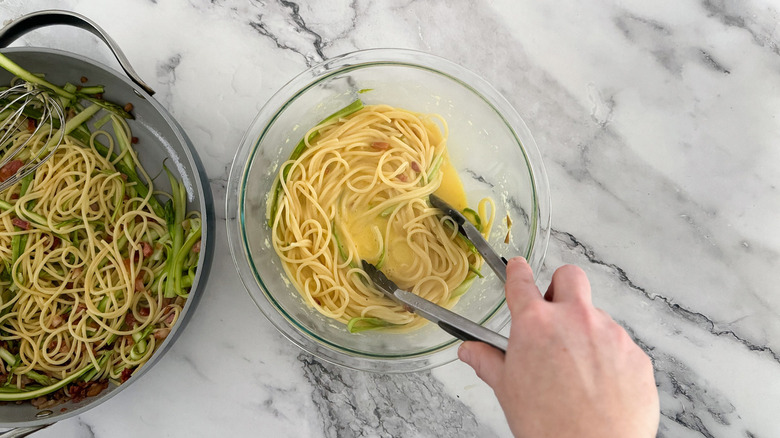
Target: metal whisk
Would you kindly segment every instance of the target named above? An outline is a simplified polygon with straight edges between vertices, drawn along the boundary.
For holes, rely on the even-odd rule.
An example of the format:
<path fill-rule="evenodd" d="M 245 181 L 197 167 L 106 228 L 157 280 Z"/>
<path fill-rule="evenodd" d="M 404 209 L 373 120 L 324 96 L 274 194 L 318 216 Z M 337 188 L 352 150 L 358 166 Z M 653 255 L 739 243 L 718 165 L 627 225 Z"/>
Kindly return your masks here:
<path fill-rule="evenodd" d="M 27 175 L 33 172 L 52 156 L 64 139 L 65 115 L 62 106 L 56 97 L 52 96 L 49 91 L 43 90 L 27 83 L 20 83 L 0 92 L 0 119 L 0 180 L 0 192 L 15 184 Z M 19 133 L 29 133 L 29 136 L 18 136 Z"/>

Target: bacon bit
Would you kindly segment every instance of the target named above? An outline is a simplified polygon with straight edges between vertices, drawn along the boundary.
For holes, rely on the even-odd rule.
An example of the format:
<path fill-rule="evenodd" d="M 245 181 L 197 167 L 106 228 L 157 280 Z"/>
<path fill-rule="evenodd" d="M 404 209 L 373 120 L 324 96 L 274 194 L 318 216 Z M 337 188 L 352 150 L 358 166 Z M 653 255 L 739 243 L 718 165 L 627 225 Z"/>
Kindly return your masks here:
<path fill-rule="evenodd" d="M 133 327 L 135 324 L 137 322 L 132 313 L 127 313 L 125 317 L 125 322 L 129 327 Z"/>
<path fill-rule="evenodd" d="M 130 259 L 128 258 L 124 259 L 123 258 L 123 263 L 127 271 L 130 271 L 131 263 Z"/>
<path fill-rule="evenodd" d="M 150 309 L 147 307 L 143 307 L 139 308 L 139 315 L 144 316 L 148 316 L 150 313 Z"/>
<path fill-rule="evenodd" d="M 70 349 L 66 343 L 62 343 L 59 350 L 60 353 L 67 353 Z"/>
<path fill-rule="evenodd" d="M 55 314 L 51 320 L 49 326 L 51 328 L 56 328 L 60 326 L 63 323 L 64 319 L 59 314 Z"/>
<path fill-rule="evenodd" d="M 199 253 L 201 249 L 201 240 L 199 240 L 193 244 L 191 251 L 195 253 Z"/>
<path fill-rule="evenodd" d="M 72 384 L 68 388 L 68 393 L 71 397 L 72 401 L 76 403 L 86 398 L 86 388 L 87 382 L 77 382 Z"/>
<path fill-rule="evenodd" d="M 138 137 L 133 136 L 132 138 L 131 136 L 131 143 L 133 144 L 137 144 L 139 141 Z"/>
<path fill-rule="evenodd" d="M 143 276 L 140 272 L 135 280 L 135 291 L 139 292 L 144 291 L 144 285 Z"/>
<path fill-rule="evenodd" d="M 60 412 L 63 413 L 67 411 L 68 409 L 65 407 L 64 407 L 60 409 Z"/>
<path fill-rule="evenodd" d="M 132 111 L 134 107 L 132 103 L 127 103 L 124 107 L 123 109 L 127 112 L 128 112 Z"/>
<path fill-rule="evenodd" d="M 172 312 L 166 317 L 165 322 L 166 324 L 171 325 L 173 322 L 175 318 L 176 314 L 175 312 Z"/>
<path fill-rule="evenodd" d="M 61 243 L 61 239 L 59 237 L 55 236 L 53 236 L 52 242 L 49 248 L 51 250 L 53 250 L 59 247 Z"/>
<path fill-rule="evenodd" d="M 154 331 L 153 332 L 153 337 L 156 339 L 161 340 L 166 338 L 169 334 L 171 330 L 170 328 L 162 328 Z"/>
<path fill-rule="evenodd" d="M 377 150 L 388 150 L 390 145 L 386 142 L 382 141 L 376 141 L 378 142 L 373 142 L 371 143 L 371 147 Z"/>
<path fill-rule="evenodd" d="M 34 132 L 36 127 L 36 123 L 35 119 L 29 118 L 27 120 L 27 128 L 30 133 Z"/>
<path fill-rule="evenodd" d="M 94 96 L 98 99 L 103 99 L 103 93 L 98 93 Z"/>
<path fill-rule="evenodd" d="M 19 199 L 20 195 L 17 193 L 12 193 L 10 197 L 10 199 L 14 200 Z"/>
<path fill-rule="evenodd" d="M 405 174 L 399 174 L 398 176 L 397 174 L 397 179 L 403 182 L 406 182 L 407 180 L 407 178 Z"/>
<path fill-rule="evenodd" d="M 145 242 L 141 242 L 142 252 L 144 257 L 148 257 L 152 255 L 153 251 L 153 248 L 149 243 Z"/>
<path fill-rule="evenodd" d="M 411 165 L 412 170 L 419 173 L 421 170 L 420 166 L 419 165 L 416 161 L 412 161 L 410 167 Z"/>
<path fill-rule="evenodd" d="M 122 371 L 120 379 L 122 383 L 126 382 L 132 375 L 133 371 L 131 368 L 126 368 Z"/>
<path fill-rule="evenodd" d="M 0 170 L 0 182 L 5 181 L 14 175 L 25 163 L 21 160 L 13 160 L 4 165 Z"/>
<path fill-rule="evenodd" d="M 30 228 L 30 223 L 19 218 L 14 217 L 12 220 L 13 225 L 20 228 L 24 230 L 29 230 Z"/>
<path fill-rule="evenodd" d="M 40 409 L 48 400 L 46 396 L 41 396 L 30 401 L 31 405 L 35 407 Z"/>
<path fill-rule="evenodd" d="M 108 382 L 109 381 L 105 380 L 101 382 L 94 382 L 90 384 L 86 392 L 86 397 L 92 397 L 96 396 L 108 386 Z"/>
<path fill-rule="evenodd" d="M 168 310 L 171 303 L 173 303 L 174 299 L 175 298 L 163 298 L 162 303 L 161 305 L 165 308 L 164 311 Z"/>
<path fill-rule="evenodd" d="M 123 181 L 127 181 L 128 180 L 128 176 L 126 174 L 122 173 L 120 173 L 120 176 Z M 124 195 L 124 199 L 127 200 L 130 198 L 126 195 Z"/>
<path fill-rule="evenodd" d="M 84 76 L 83 75 L 80 79 L 81 84 L 82 83 L 84 83 L 88 82 L 88 78 Z"/>
<path fill-rule="evenodd" d="M 107 243 L 112 243 L 113 239 L 113 236 L 107 234 L 104 239 L 106 242 Z"/>

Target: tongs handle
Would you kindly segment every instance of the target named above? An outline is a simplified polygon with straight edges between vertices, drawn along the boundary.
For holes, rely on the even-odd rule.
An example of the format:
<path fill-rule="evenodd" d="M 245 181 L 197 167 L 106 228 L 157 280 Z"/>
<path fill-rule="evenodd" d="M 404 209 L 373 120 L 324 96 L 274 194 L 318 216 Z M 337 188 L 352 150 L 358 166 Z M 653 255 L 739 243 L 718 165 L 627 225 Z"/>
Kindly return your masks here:
<path fill-rule="evenodd" d="M 475 326 L 473 330 L 486 333 L 479 333 L 479 336 L 473 334 L 461 328 L 450 325 L 441 321 L 438 324 L 440 328 L 455 337 L 463 341 L 476 341 L 483 342 L 505 352 L 508 346 L 508 339 L 501 335 L 483 327 L 473 323 Z"/>
<path fill-rule="evenodd" d="M 434 322 L 445 331 L 459 339 L 466 341 L 478 341 L 486 343 L 504 352 L 506 351 L 508 344 L 507 338 L 468 319 L 447 309 L 433 303 L 407 291 L 401 290 L 397 290 L 395 294 L 402 302 L 410 306 L 418 314 Z"/>
<path fill-rule="evenodd" d="M 25 15 L 11 22 L 0 30 L 0 48 L 6 47 L 23 35 L 38 28 L 54 25 L 67 25 L 77 27 L 89 31 L 103 41 L 114 55 L 122 68 L 131 80 L 150 95 L 154 94 L 154 90 L 147 85 L 134 70 L 126 57 L 115 41 L 99 26 L 92 20 L 78 13 L 62 10 L 42 10 Z"/>

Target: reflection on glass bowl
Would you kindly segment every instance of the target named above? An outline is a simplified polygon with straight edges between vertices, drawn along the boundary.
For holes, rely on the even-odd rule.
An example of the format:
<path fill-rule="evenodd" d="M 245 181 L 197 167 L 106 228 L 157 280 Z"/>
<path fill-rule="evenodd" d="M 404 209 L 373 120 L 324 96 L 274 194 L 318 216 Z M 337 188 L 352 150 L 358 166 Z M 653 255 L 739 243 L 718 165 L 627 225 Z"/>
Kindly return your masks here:
<path fill-rule="evenodd" d="M 442 58 L 410 50 L 378 49 L 355 52 L 333 58 L 302 73 L 287 84 L 265 104 L 247 131 L 234 160 L 227 187 L 227 220 L 229 245 L 239 274 L 250 295 L 264 314 L 287 338 L 306 351 L 324 360 L 351 368 L 388 373 L 417 371 L 441 365 L 456 358 L 456 340 L 433 324 L 415 330 L 398 333 L 375 331 L 350 334 L 344 325 L 322 315 L 308 305 L 288 279 L 271 244 L 271 231 L 266 222 L 268 196 L 282 163 L 287 160 L 304 133 L 325 117 L 359 98 L 366 104 L 386 104 L 421 113 L 437 113 L 445 118 L 449 126 L 448 149 L 451 161 L 461 176 L 470 205 L 487 196 L 496 202 L 496 222 L 488 240 L 504 257 L 524 256 L 536 272 L 541 266 L 549 238 L 550 206 L 548 183 L 539 152 L 529 130 L 512 106 L 479 76 Z M 454 311 L 493 330 L 500 330 L 509 320 L 502 284 L 489 269 L 484 269 L 485 278 L 476 282 L 454 307 Z M 506 215 L 511 218 L 511 238 L 508 244 L 504 243 L 508 230 Z"/>

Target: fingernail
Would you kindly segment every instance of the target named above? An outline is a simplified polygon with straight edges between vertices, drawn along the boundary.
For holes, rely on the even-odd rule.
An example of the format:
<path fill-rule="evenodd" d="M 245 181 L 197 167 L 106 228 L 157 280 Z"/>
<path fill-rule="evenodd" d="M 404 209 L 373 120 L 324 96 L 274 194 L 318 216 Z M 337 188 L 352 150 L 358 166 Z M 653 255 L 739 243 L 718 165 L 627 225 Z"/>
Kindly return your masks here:
<path fill-rule="evenodd" d="M 513 263 L 511 262 L 519 263 L 524 262 L 522 263 L 527 263 L 527 261 L 524 257 L 520 256 L 518 256 L 510 259 L 508 263 Z"/>
<path fill-rule="evenodd" d="M 470 356 L 470 352 L 465 343 L 463 345 L 462 343 L 458 350 L 458 356 L 460 360 L 467 363 Z"/>

